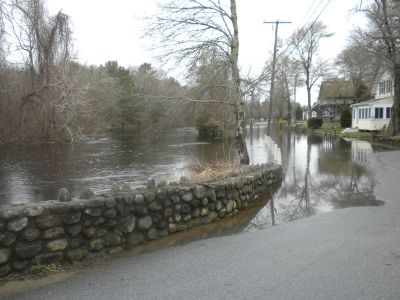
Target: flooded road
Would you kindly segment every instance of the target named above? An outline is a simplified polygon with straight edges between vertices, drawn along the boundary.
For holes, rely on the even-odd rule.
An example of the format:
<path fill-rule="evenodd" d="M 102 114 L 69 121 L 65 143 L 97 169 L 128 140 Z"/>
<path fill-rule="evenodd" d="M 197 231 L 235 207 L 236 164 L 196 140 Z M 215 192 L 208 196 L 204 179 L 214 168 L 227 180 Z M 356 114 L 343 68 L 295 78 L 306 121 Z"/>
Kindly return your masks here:
<path fill-rule="evenodd" d="M 220 159 L 235 159 L 236 154 L 230 143 L 219 140 L 209 140 L 199 137 L 195 128 L 183 128 L 172 130 L 153 139 L 140 137 L 130 134 L 110 134 L 73 145 L 51 145 L 34 147 L 4 148 L 0 150 L 0 203 L 4 204 L 55 199 L 59 188 L 66 187 L 76 196 L 87 185 L 97 192 L 108 190 L 113 182 L 127 182 L 136 187 L 144 184 L 149 176 L 158 179 L 177 180 L 185 171 L 185 167 L 197 160 L 205 163 Z M 373 148 L 369 142 L 349 141 L 333 138 L 326 138 L 298 133 L 287 130 L 276 130 L 271 140 L 265 138 L 265 124 L 259 124 L 249 131 L 246 140 L 248 145 L 250 158 L 252 164 L 281 160 L 285 175 L 282 185 L 267 205 L 268 198 L 260 200 L 256 211 L 243 212 L 244 221 L 233 223 L 239 226 L 236 230 L 251 230 L 289 221 L 338 208 L 382 204 L 375 197 L 373 192 L 375 184 L 374 175 L 368 167 L 369 158 Z"/>

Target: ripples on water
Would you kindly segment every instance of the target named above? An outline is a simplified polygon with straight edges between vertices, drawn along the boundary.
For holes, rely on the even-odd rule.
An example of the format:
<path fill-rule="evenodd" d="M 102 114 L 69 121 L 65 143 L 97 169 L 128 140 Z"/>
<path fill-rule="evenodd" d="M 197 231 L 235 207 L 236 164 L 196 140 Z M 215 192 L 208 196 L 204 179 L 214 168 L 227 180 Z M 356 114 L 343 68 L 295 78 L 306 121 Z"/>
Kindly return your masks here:
<path fill-rule="evenodd" d="M 33 147 L 21 147 L 5 148 L 0 150 L 0 204 L 56 199 L 59 188 L 66 187 L 76 196 L 83 187 L 88 186 L 97 192 L 108 190 L 112 182 L 128 182 L 135 187 L 143 185 L 150 176 L 159 179 L 177 180 L 184 172 L 184 167 L 193 162 L 193 158 L 206 162 L 224 158 L 234 159 L 236 155 L 229 142 L 205 140 L 197 135 L 197 131 L 192 128 L 182 128 L 169 131 L 155 139 L 147 140 L 131 134 L 118 134 L 114 133 L 72 145 L 52 145 Z M 277 155 L 281 156 L 284 171 L 286 175 L 281 187 L 273 197 L 274 206 L 272 210 L 266 199 L 255 209 L 242 213 L 239 222 L 242 229 L 262 228 L 273 223 L 281 223 L 342 207 L 369 205 L 379 205 L 373 194 L 375 182 L 374 177 L 368 167 L 368 162 L 372 149 L 371 143 L 311 136 L 278 129 L 271 138 L 279 147 L 278 151 L 266 148 L 265 125 L 258 125 L 252 131 L 248 130 L 247 143 L 252 164 L 263 163 L 277 159 Z"/>

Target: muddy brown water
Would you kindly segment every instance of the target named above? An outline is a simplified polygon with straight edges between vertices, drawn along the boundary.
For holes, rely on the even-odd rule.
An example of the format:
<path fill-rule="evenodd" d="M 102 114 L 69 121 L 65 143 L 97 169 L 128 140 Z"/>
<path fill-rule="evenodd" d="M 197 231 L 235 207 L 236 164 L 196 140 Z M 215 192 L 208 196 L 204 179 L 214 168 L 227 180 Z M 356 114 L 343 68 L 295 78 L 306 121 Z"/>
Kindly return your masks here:
<path fill-rule="evenodd" d="M 134 187 L 143 186 L 149 177 L 159 179 L 176 180 L 186 172 L 185 167 L 196 161 L 207 163 L 217 159 L 235 159 L 236 154 L 230 142 L 222 140 L 210 140 L 199 136 L 194 128 L 181 128 L 172 130 L 155 137 L 141 137 L 128 133 L 110 133 L 72 145 L 47 145 L 26 147 L 7 147 L 0 149 L 0 206 L 6 204 L 55 199 L 60 188 L 67 187 L 76 197 L 84 187 L 88 186 L 97 192 L 107 191 L 113 182 L 128 182 Z M 253 129 L 248 131 L 246 140 L 252 164 L 263 163 L 281 158 L 285 176 L 282 185 L 273 196 L 271 201 L 264 196 L 253 209 L 243 213 L 220 230 L 214 229 L 214 233 L 219 231 L 223 233 L 257 229 L 340 208 L 383 204 L 374 197 L 375 177 L 368 166 L 373 147 L 369 142 L 351 141 L 335 138 L 325 138 L 282 129 L 274 131 L 272 139 L 279 147 L 278 151 L 271 151 L 271 146 L 266 143 L 265 124 L 256 124 Z"/>
<path fill-rule="evenodd" d="M 276 151 L 265 137 L 265 124 L 257 124 L 252 130 L 248 130 L 247 141 L 251 163 L 256 164 L 281 159 L 285 176 L 281 185 L 277 186 L 273 195 L 263 195 L 248 209 L 228 218 L 169 236 L 163 239 L 147 243 L 119 255 L 126 256 L 135 255 L 200 239 L 256 230 L 310 216 L 319 213 L 325 213 L 335 209 L 358 206 L 372 206 L 384 204 L 374 196 L 375 178 L 369 166 L 372 152 L 376 151 L 370 143 L 309 135 L 286 130 L 275 130 L 272 139 L 279 147 Z M 229 143 L 221 140 L 210 140 L 199 137 L 196 130 L 192 128 L 183 128 L 170 131 L 154 139 L 143 139 L 131 134 L 109 134 L 76 144 L 60 146 L 53 145 L 30 147 L 11 147 L 0 149 L 0 205 L 15 203 L 23 203 L 56 198 L 59 187 L 68 187 L 76 196 L 83 187 L 88 186 L 98 192 L 108 190 L 112 182 L 128 182 L 133 186 L 143 185 L 150 176 L 175 180 L 185 172 L 184 167 L 196 160 L 207 162 L 223 158 L 235 159 L 236 155 Z M 0 283 L 1 288 L 0 297 L 13 294 L 17 291 L 25 291 L 65 279 L 79 272 L 92 271 L 110 261 L 99 258 L 80 265 L 69 267 L 53 273 L 30 277 L 21 276 L 11 277 Z"/>

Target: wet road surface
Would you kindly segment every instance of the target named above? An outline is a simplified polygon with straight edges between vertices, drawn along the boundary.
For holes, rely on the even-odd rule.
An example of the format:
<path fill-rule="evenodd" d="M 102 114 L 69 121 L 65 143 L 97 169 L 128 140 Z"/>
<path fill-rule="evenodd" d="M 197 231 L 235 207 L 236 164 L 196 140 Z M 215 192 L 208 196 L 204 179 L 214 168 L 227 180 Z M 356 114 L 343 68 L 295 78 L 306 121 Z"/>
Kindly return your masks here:
<path fill-rule="evenodd" d="M 109 263 L 88 269 L 68 279 L 32 290 L 26 290 L 21 294 L 7 297 L 4 299 L 400 299 L 400 200 L 398 196 L 400 192 L 400 151 L 372 153 L 370 163 L 376 174 L 375 197 L 385 202 L 384 206 L 346 208 L 323 213 L 265 229 L 200 240 L 178 246 L 166 248 L 135 256 L 116 259 Z M 14 289 L 24 291 L 24 283 Z"/>

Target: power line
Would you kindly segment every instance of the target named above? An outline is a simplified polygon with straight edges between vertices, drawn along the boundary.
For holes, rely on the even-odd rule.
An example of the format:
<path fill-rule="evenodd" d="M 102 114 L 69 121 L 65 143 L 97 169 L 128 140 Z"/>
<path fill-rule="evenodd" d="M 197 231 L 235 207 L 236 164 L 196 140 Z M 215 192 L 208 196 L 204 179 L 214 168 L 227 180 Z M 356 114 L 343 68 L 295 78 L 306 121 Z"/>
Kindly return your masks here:
<path fill-rule="evenodd" d="M 331 2 L 331 0 L 328 0 L 328 1 L 322 9 L 318 15 L 310 25 L 309 25 L 307 29 L 299 40 L 298 43 L 299 43 L 303 40 L 314 25 L 318 20 L 322 14 L 326 9 Z M 289 48 L 293 46 L 293 47 L 289 53 L 288 55 L 291 55 L 295 49 L 296 47 L 294 43 L 294 41 L 291 41 L 286 47 L 283 51 L 281 51 L 277 57 L 277 60 L 282 57 L 285 53 L 285 52 L 289 50 Z M 300 29 L 298 27 L 295 32 L 300 32 L 306 28 L 304 27 L 308 24 L 304 24 Z M 270 71 L 270 68 L 267 69 L 267 70 L 263 72 L 263 73 L 267 73 L 266 71 Z M 318 4 L 317 9 L 320 5 L 324 0 L 321 0 L 319 6 Z M 309 11 L 311 8 L 310 6 Z"/>

